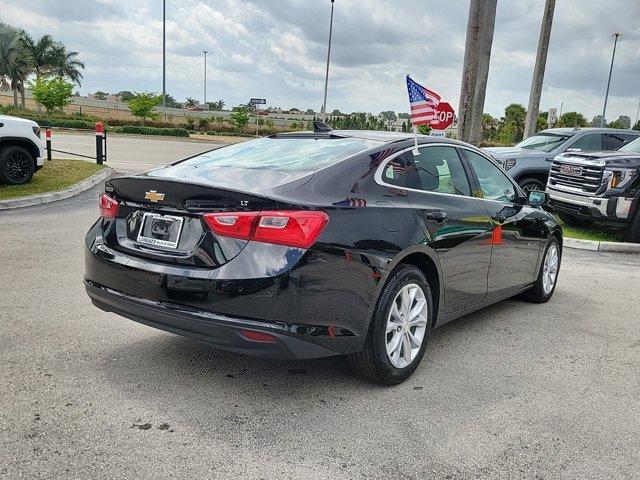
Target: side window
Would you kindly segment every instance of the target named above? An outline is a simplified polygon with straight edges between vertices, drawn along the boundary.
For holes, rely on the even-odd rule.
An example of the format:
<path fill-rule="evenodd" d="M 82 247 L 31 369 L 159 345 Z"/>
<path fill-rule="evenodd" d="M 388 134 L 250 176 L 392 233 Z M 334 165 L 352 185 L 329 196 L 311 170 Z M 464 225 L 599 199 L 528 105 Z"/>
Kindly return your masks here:
<path fill-rule="evenodd" d="M 483 156 L 469 150 L 465 150 L 465 154 L 469 160 L 477 176 L 480 186 L 480 191 L 475 195 L 481 198 L 509 203 L 515 202 L 517 198 L 516 188 L 506 175 L 495 165 Z"/>
<path fill-rule="evenodd" d="M 614 134 L 605 134 L 603 140 L 603 144 L 602 146 L 603 150 L 616 150 L 638 137 L 632 135 L 626 134 L 620 134 L 616 133 Z"/>
<path fill-rule="evenodd" d="M 602 134 L 588 134 L 581 137 L 571 144 L 568 148 L 575 149 L 579 149 L 585 152 L 598 151 L 603 149 L 602 142 Z"/>
<path fill-rule="evenodd" d="M 384 183 L 405 188 L 407 185 L 407 168 L 403 156 L 401 155 L 387 162 L 382 172 L 382 180 Z"/>
<path fill-rule="evenodd" d="M 455 148 L 446 146 L 428 146 L 419 149 L 420 154 L 415 157 L 411 151 L 405 154 L 411 163 L 412 161 L 419 177 L 419 184 L 417 188 L 427 191 L 467 196 L 471 196 L 471 191 L 469 183 L 460 158 Z"/>

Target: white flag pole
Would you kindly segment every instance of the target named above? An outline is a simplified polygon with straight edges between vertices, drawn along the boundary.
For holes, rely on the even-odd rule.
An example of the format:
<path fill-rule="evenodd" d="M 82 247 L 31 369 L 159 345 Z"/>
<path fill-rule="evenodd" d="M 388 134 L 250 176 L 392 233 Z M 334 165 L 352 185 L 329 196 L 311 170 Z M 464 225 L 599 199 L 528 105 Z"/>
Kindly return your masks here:
<path fill-rule="evenodd" d="M 416 125 L 413 125 L 414 141 L 414 147 L 412 151 L 413 155 L 415 156 L 419 155 L 418 146 L 417 128 Z"/>

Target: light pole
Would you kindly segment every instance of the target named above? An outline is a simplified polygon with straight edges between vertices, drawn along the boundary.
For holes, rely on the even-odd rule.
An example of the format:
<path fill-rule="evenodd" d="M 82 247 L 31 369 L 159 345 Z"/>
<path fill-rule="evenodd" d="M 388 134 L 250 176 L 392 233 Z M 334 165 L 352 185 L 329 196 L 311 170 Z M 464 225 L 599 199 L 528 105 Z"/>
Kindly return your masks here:
<path fill-rule="evenodd" d="M 207 109 L 206 96 L 207 73 L 207 51 L 203 50 L 204 56 L 204 101 L 203 103 L 205 110 Z"/>
<path fill-rule="evenodd" d="M 612 35 L 614 38 L 614 44 L 611 62 L 606 91 L 603 112 L 601 120 L 601 127 L 604 127 L 605 117 L 608 97 L 612 72 L 614 61 L 617 43 L 619 37 L 623 34 L 617 32 Z"/>
<path fill-rule="evenodd" d="M 334 0 L 331 0 L 331 9 L 330 26 L 329 37 L 327 58 L 326 67 L 325 83 L 324 90 L 324 99 L 322 109 L 322 118 L 324 122 L 326 119 L 326 107 L 327 97 L 328 81 L 330 58 L 331 47 L 332 35 L 332 30 L 334 7 Z"/>
<path fill-rule="evenodd" d="M 636 115 L 635 124 L 632 126 L 630 127 L 632 128 L 637 124 L 638 124 L 639 117 L 640 111 L 640 98 L 638 101 L 638 105 Z"/>
<path fill-rule="evenodd" d="M 166 0 L 163 0 L 163 17 L 162 40 L 162 78 L 162 102 L 164 117 L 166 123 L 166 52 L 165 48 L 166 42 Z"/>

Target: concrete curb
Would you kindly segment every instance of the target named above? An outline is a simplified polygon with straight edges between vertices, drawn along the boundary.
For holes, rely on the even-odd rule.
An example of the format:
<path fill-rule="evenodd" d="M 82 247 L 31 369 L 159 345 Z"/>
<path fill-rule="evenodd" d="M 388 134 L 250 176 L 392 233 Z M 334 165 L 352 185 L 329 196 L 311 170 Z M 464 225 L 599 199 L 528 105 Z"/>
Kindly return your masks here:
<path fill-rule="evenodd" d="M 113 175 L 116 171 L 111 168 L 107 167 L 88 178 L 72 186 L 62 190 L 18 198 L 14 199 L 0 200 L 0 211 L 44 204 L 72 197 L 81 193 L 89 189 Z"/>
<path fill-rule="evenodd" d="M 634 254 L 640 254 L 640 244 L 636 243 L 611 242 L 605 241 L 596 241 L 577 239 L 565 237 L 564 240 L 563 245 L 569 248 L 594 251 L 607 252 Z"/>

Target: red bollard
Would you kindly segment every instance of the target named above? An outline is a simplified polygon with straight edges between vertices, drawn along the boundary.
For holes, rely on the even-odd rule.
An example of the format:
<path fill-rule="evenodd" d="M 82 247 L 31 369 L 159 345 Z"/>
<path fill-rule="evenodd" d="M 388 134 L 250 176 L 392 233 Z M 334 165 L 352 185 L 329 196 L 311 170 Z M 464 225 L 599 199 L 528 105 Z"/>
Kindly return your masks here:
<path fill-rule="evenodd" d="M 47 160 L 50 161 L 52 160 L 52 151 L 51 147 L 52 135 L 52 131 L 48 128 L 45 129 L 46 148 L 47 156 Z"/>
<path fill-rule="evenodd" d="M 100 122 L 95 123 L 96 147 L 96 158 L 97 164 L 102 165 L 103 163 L 103 152 L 104 130 L 104 125 Z"/>

